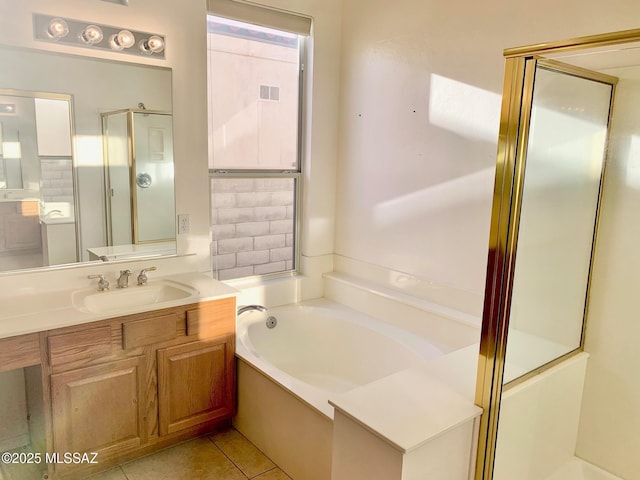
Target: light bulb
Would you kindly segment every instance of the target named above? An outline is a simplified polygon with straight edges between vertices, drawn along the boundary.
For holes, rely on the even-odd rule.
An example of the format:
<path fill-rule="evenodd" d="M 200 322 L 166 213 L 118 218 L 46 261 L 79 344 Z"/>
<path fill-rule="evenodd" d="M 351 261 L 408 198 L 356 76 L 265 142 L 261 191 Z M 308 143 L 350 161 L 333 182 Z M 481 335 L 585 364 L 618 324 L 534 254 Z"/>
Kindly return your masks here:
<path fill-rule="evenodd" d="M 116 34 L 112 35 L 109 40 L 110 45 L 112 49 L 117 50 L 122 50 L 125 48 L 129 48 L 135 44 L 135 36 L 128 30 L 122 30 Z"/>
<path fill-rule="evenodd" d="M 47 35 L 51 38 L 56 40 L 65 37 L 69 33 L 69 29 L 68 25 L 66 21 L 60 18 L 53 18 L 49 23 L 47 30 Z"/>
<path fill-rule="evenodd" d="M 79 37 L 81 41 L 88 45 L 92 45 L 100 42 L 103 38 L 103 33 L 100 27 L 93 25 L 88 25 L 81 33 Z"/>
<path fill-rule="evenodd" d="M 155 53 L 159 53 L 163 51 L 165 46 L 165 43 L 163 38 L 159 36 L 155 35 L 153 35 L 148 39 L 147 43 L 149 47 L 150 50 Z"/>
<path fill-rule="evenodd" d="M 165 46 L 164 40 L 161 36 L 153 35 L 144 41 L 144 39 L 139 42 L 139 49 L 145 54 L 149 55 L 153 53 L 159 53 L 163 51 Z"/>

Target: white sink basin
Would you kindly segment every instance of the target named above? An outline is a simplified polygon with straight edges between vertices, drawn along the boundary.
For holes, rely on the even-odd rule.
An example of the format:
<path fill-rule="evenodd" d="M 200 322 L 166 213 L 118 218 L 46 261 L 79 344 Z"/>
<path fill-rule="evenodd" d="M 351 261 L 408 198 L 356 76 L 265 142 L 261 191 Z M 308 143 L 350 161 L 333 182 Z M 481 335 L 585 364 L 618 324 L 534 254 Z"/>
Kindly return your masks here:
<path fill-rule="evenodd" d="M 146 285 L 142 286 L 133 285 L 123 289 L 114 288 L 108 291 L 100 292 L 94 289 L 84 289 L 73 293 L 72 302 L 75 308 L 95 313 L 123 312 L 130 310 L 152 305 L 156 307 L 179 300 L 183 300 L 197 295 L 198 291 L 186 285 L 167 281 L 150 282 Z"/>

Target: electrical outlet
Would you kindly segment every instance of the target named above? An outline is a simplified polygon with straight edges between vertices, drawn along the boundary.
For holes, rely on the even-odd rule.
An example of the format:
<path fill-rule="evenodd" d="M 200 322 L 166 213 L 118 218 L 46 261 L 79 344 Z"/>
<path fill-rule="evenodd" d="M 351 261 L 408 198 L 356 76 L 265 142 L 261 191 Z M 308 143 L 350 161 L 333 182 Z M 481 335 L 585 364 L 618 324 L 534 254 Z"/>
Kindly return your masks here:
<path fill-rule="evenodd" d="M 190 225 L 189 214 L 179 214 L 178 217 L 178 234 L 188 234 L 190 230 Z"/>

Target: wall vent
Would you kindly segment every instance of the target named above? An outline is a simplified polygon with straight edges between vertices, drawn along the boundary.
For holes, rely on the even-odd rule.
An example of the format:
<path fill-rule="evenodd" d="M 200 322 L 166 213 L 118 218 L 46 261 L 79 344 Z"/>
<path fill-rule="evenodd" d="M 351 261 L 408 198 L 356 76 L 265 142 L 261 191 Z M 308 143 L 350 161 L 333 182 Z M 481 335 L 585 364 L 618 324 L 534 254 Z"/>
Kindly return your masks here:
<path fill-rule="evenodd" d="M 259 87 L 259 96 L 260 100 L 271 101 L 279 101 L 279 86 L 273 86 L 261 84 Z"/>

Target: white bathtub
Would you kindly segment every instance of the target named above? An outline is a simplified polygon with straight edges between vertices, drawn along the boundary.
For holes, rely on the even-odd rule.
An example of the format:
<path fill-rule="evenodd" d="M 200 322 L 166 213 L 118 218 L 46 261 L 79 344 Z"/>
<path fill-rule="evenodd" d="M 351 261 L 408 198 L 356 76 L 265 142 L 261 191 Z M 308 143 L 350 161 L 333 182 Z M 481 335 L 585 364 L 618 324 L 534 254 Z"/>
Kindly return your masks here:
<path fill-rule="evenodd" d="M 332 393 L 342 393 L 405 369 L 420 366 L 426 361 L 443 355 L 443 351 L 432 343 L 415 335 L 338 304 L 327 301 L 317 301 L 304 304 L 292 305 L 270 309 L 265 313 L 254 311 L 245 313 L 238 318 L 237 331 L 237 354 L 242 358 L 298 397 L 327 416 L 333 419 L 333 408 L 327 402 Z M 276 328 L 267 328 L 266 319 L 271 316 L 277 319 Z"/>
<path fill-rule="evenodd" d="M 431 326 L 432 335 L 425 338 L 326 299 L 319 299 L 298 304 L 269 309 L 266 313 L 252 311 L 238 317 L 236 351 L 238 358 L 238 410 L 234 420 L 235 427 L 264 452 L 292 478 L 300 480 L 330 480 L 332 468 L 333 426 L 333 408 L 328 402 L 331 397 L 406 369 L 418 367 L 478 340 L 470 332 L 457 333 L 461 326 L 429 313 L 411 319 L 404 313 L 398 313 L 403 323 L 408 321 L 423 322 Z M 267 328 L 266 319 L 273 315 L 278 321 L 274 329 Z M 445 340 L 440 344 L 428 338 Z"/>

